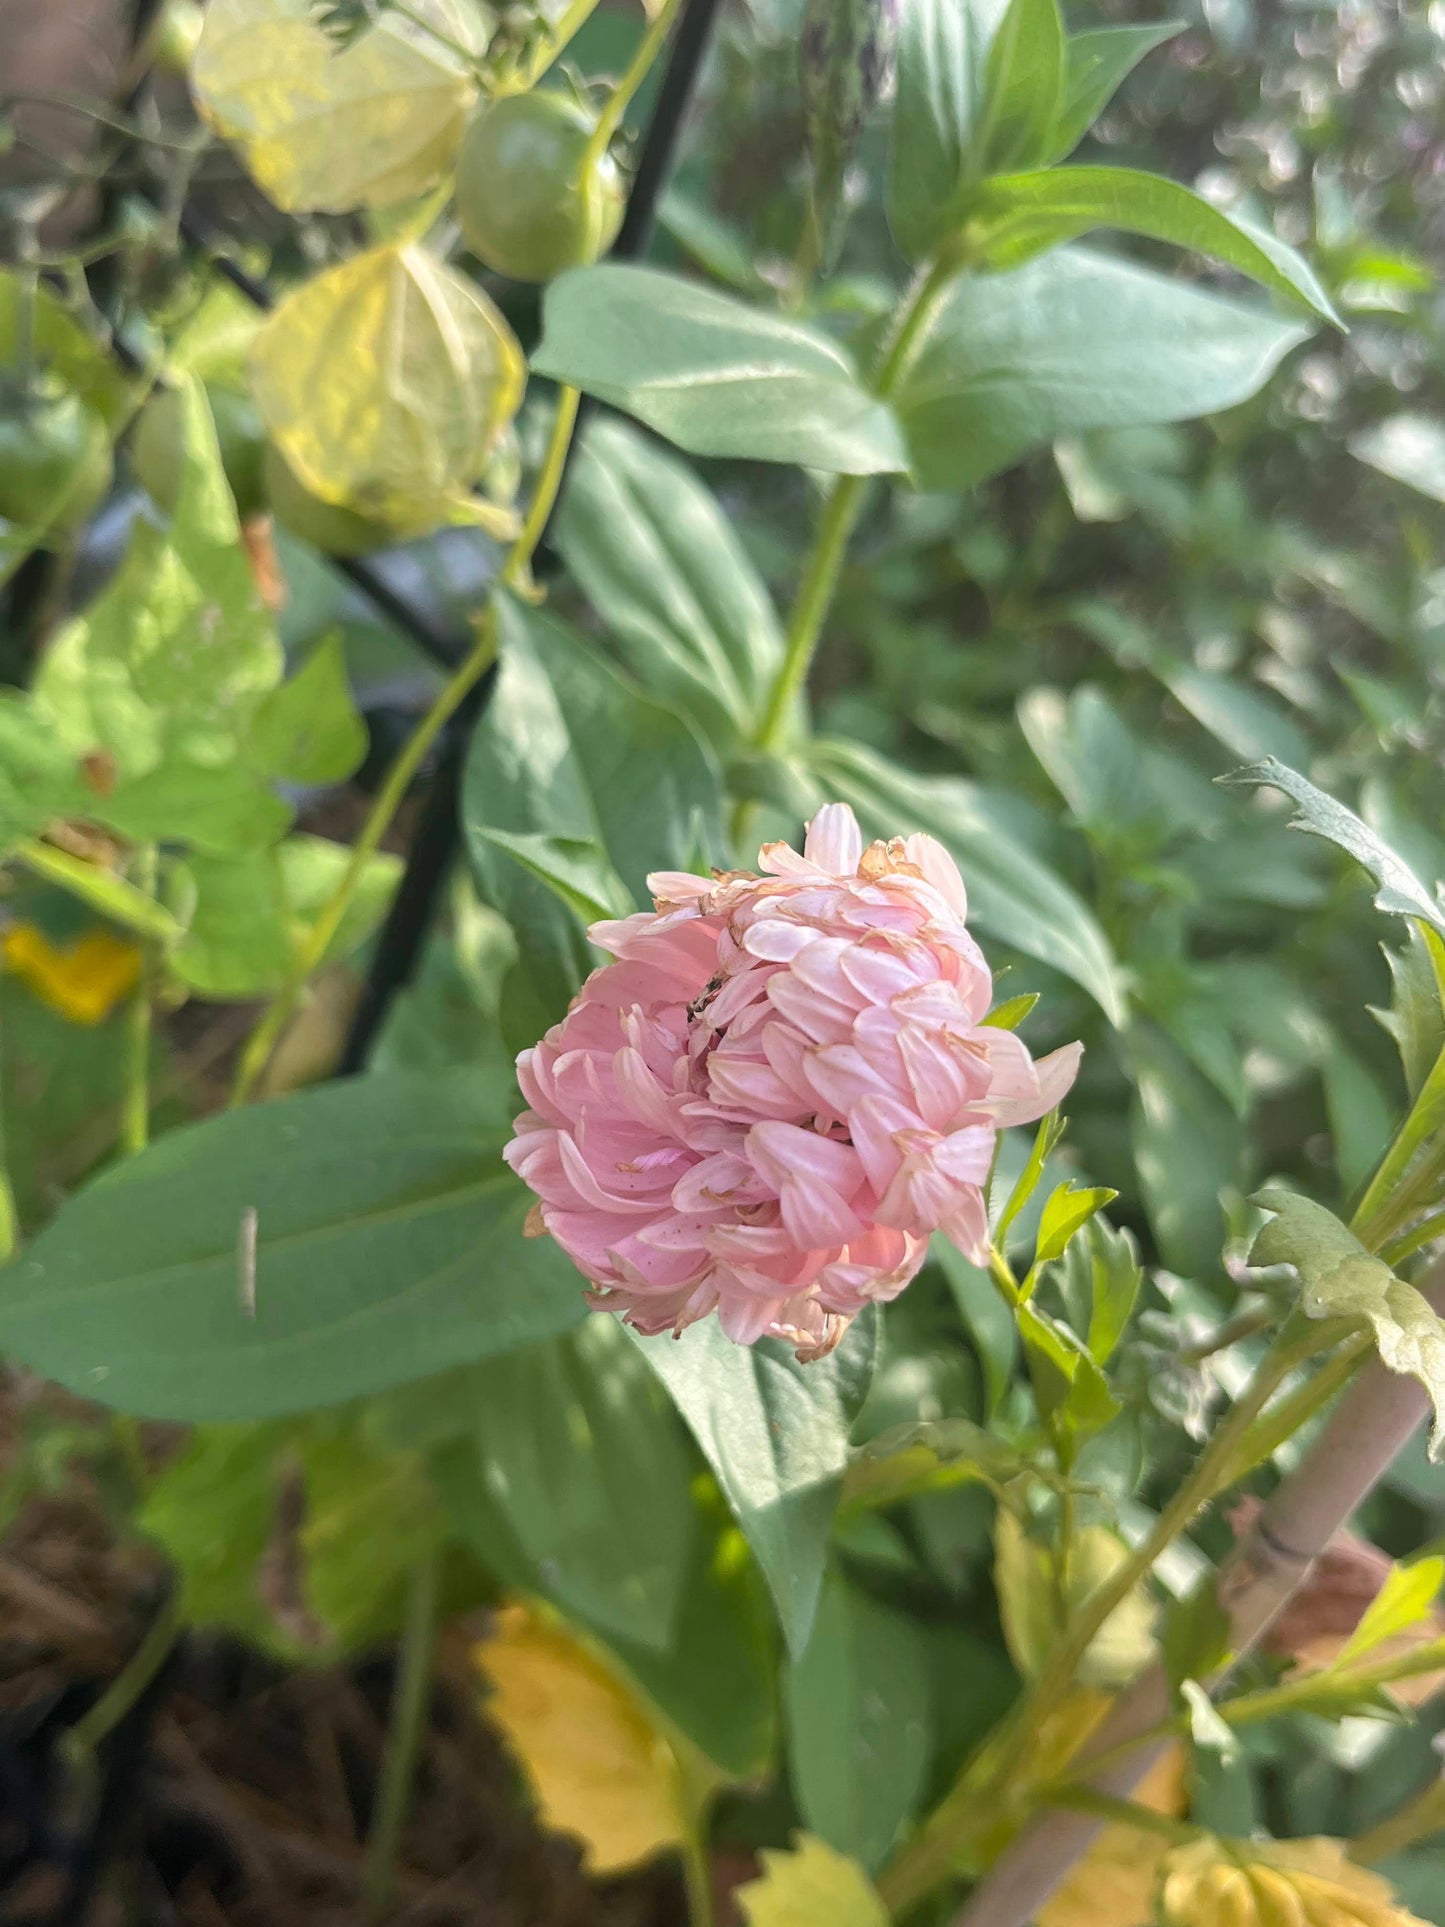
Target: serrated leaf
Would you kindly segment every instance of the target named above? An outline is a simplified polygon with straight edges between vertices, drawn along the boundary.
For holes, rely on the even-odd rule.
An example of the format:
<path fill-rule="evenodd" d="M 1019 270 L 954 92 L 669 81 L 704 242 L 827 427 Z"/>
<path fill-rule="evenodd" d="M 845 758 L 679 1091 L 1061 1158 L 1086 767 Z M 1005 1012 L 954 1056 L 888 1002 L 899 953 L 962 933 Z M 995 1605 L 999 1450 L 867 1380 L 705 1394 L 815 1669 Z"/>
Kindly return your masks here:
<path fill-rule="evenodd" d="M 1354 813 L 1292 769 L 1271 757 L 1217 779 L 1226 786 L 1243 788 L 1272 787 L 1289 796 L 1296 807 L 1289 826 L 1333 843 L 1360 864 L 1376 882 L 1375 906 L 1386 913 L 1420 919 L 1445 936 L 1445 912 L 1404 861 Z"/>
<path fill-rule="evenodd" d="M 288 211 L 343 212 L 353 208 L 382 206 L 421 195 L 444 177 L 454 160 L 476 90 L 467 63 L 426 30 L 427 24 L 466 46 L 478 37 L 479 15 L 460 0 L 410 0 L 420 25 L 387 8 L 364 34 L 341 48 L 327 33 L 311 0 L 211 0 L 192 68 L 192 85 L 202 113 L 226 137 L 240 146 L 250 173 L 275 203 Z"/>
<path fill-rule="evenodd" d="M 316 645 L 297 672 L 262 698 L 251 723 L 246 747 L 248 759 L 263 775 L 302 786 L 342 782 L 356 770 L 366 751 L 367 731 L 352 699 L 341 635 L 331 634 Z"/>
<path fill-rule="evenodd" d="M 811 1836 L 797 1834 L 791 1852 L 764 1848 L 759 1855 L 764 1875 L 734 1890 L 748 1927 L 889 1927 L 890 1916 L 861 1866 Z"/>
<path fill-rule="evenodd" d="M 1394 1565 L 1354 1631 L 1332 1665 L 1343 1669 L 1399 1634 L 1408 1631 L 1429 1617 L 1445 1578 L 1445 1558 L 1435 1556 L 1404 1565 Z"/>
<path fill-rule="evenodd" d="M 511 328 L 484 292 L 416 243 L 393 243 L 354 255 L 293 288 L 255 336 L 250 359 L 253 392 L 268 431 L 296 478 L 324 502 L 342 505 L 407 535 L 433 529 L 464 503 L 501 431 L 517 413 L 525 381 L 525 360 Z"/>
<path fill-rule="evenodd" d="M 1254 1265 L 1290 1264 L 1300 1275 L 1302 1309 L 1313 1318 L 1360 1318 L 1371 1326 L 1381 1359 L 1391 1371 L 1417 1378 L 1431 1398 L 1436 1413 L 1430 1448 L 1432 1460 L 1445 1459 L 1445 1323 L 1416 1288 L 1402 1281 L 1325 1208 L 1295 1193 L 1272 1187 L 1256 1195 L 1252 1202 L 1275 1215 L 1257 1236 L 1248 1261 Z"/>
<path fill-rule="evenodd" d="M 1071 1179 L 1054 1189 L 1045 1203 L 1039 1226 L 1034 1262 L 1038 1266 L 1059 1258 L 1066 1252 L 1075 1236 L 1095 1214 L 1118 1196 L 1117 1191 L 1104 1187 L 1076 1187 Z"/>
<path fill-rule="evenodd" d="M 898 426 L 889 408 L 866 391 L 847 352 L 818 331 L 676 275 L 629 265 L 606 263 L 570 270 L 549 284 L 544 299 L 544 339 L 532 358 L 535 371 L 580 388 L 641 420 L 672 442 L 694 454 L 787 463 L 847 474 L 895 473 L 907 466 Z"/>

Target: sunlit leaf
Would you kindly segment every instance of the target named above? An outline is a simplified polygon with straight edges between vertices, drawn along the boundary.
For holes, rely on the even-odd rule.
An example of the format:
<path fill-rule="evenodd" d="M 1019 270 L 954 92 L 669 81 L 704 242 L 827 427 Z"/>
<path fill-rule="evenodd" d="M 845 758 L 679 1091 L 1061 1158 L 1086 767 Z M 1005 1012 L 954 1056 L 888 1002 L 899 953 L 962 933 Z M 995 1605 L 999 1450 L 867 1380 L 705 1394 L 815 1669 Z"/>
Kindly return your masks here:
<path fill-rule="evenodd" d="M 1057 1187 L 1045 1203 L 1038 1232 L 1035 1264 L 1042 1265 L 1063 1255 L 1078 1231 L 1100 1210 L 1119 1194 L 1106 1187 L 1078 1187 L 1070 1180 Z"/>
<path fill-rule="evenodd" d="M 791 1851 L 762 1850 L 763 1877 L 736 1890 L 735 1896 L 748 1927 L 889 1927 L 890 1917 L 863 1869 L 856 1862 L 809 1835 L 798 1834 Z"/>
<path fill-rule="evenodd" d="M 487 1716 L 501 1728 L 527 1776 L 545 1824 L 580 1839 L 590 1871 L 603 1876 L 631 1869 L 682 1840 L 685 1824 L 677 1765 L 670 1748 L 641 1705 L 596 1655 L 554 1621 L 516 1604 L 499 1613 L 493 1633 L 476 1648 L 476 1661 L 491 1689 L 483 1705 Z"/>
<path fill-rule="evenodd" d="M 1249 1256 L 1252 1265 L 1290 1264 L 1300 1275 L 1302 1309 L 1314 1318 L 1363 1318 L 1370 1324 L 1381 1359 L 1391 1371 L 1417 1378 L 1429 1394 L 1436 1413 L 1430 1455 L 1437 1461 L 1445 1457 L 1445 1323 L 1417 1288 L 1399 1279 L 1382 1260 L 1372 1255 L 1344 1225 L 1323 1207 L 1298 1194 L 1271 1187 L 1252 1201 L 1275 1216 L 1259 1233 Z"/>
<path fill-rule="evenodd" d="M 1344 1667 L 1404 1632 L 1410 1631 L 1429 1617 L 1445 1577 L 1445 1558 L 1438 1556 L 1394 1566 L 1334 1663 Z"/>
<path fill-rule="evenodd" d="M 1437 501 L 1445 502 L 1445 422 L 1416 413 L 1398 414 L 1354 436 L 1349 444 L 1351 452 L 1365 463 Z"/>
<path fill-rule="evenodd" d="M 224 136 L 240 145 L 249 170 L 271 199 L 287 211 L 343 211 L 361 206 L 379 206 L 420 195 L 442 178 L 455 158 L 475 89 L 466 61 L 399 10 L 381 9 L 375 26 L 342 48 L 326 33 L 313 0 L 211 0 L 191 73 L 199 108 Z M 408 10 L 466 48 L 481 42 L 482 13 L 464 0 L 412 0 Z"/>
<path fill-rule="evenodd" d="M 1093 28 L 1070 35 L 1065 43 L 1066 67 L 1063 99 L 1046 158 L 1053 160 L 1065 158 L 1094 123 L 1125 78 L 1148 52 L 1182 32 L 1182 22 L 1172 21 L 1151 25 Z"/>
<path fill-rule="evenodd" d="M 1050 1548 L 1031 1539 L 1014 1513 L 1001 1506 L 996 1519 L 994 1576 L 1006 1640 L 1015 1663 L 1027 1677 L 1038 1674 L 1062 1631 L 1065 1611 L 1079 1607 L 1128 1557 L 1128 1547 L 1105 1526 L 1088 1526 L 1075 1535 L 1062 1595 Z M 1154 1607 L 1146 1591 L 1139 1586 L 1121 1603 L 1092 1642 L 1077 1674 L 1083 1685 L 1113 1687 L 1132 1677 L 1153 1656 Z"/>
<path fill-rule="evenodd" d="M 269 432 L 297 479 L 316 496 L 406 533 L 430 529 L 449 517 L 484 468 L 489 451 L 520 403 L 525 377 L 525 360 L 508 324 L 483 292 L 417 244 L 392 244 L 357 254 L 294 288 L 258 333 L 250 357 L 255 396 Z"/>
<path fill-rule="evenodd" d="M 1164 1862 L 1157 1917 L 1162 1927 L 1278 1927 L 1287 1920 L 1303 1927 L 1333 1927 L 1347 1921 L 1359 1927 L 1426 1927 L 1396 1903 L 1390 1883 L 1348 1859 L 1343 1841 L 1321 1838 L 1280 1841 L 1225 1841 L 1209 1836 L 1172 1852 Z"/>

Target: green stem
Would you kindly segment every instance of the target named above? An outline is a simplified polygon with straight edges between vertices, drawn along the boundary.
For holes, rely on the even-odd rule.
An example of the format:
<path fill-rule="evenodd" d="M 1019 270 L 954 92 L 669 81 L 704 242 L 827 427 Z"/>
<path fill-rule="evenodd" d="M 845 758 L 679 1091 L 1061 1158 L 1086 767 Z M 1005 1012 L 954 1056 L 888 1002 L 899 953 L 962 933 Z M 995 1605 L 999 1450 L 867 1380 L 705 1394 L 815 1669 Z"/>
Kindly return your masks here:
<path fill-rule="evenodd" d="M 630 62 L 608 98 L 584 151 L 581 172 L 585 178 L 605 156 L 633 98 L 646 77 L 669 34 L 681 0 L 664 0 L 639 42 Z"/>
<path fill-rule="evenodd" d="M 570 42 L 596 9 L 597 0 L 571 0 L 571 4 L 553 27 L 549 29 L 538 43 L 525 67 L 499 80 L 493 88 L 494 97 L 531 91 L 565 50 Z"/>
<path fill-rule="evenodd" d="M 1130 1556 L 1081 1604 L 1020 1706 L 973 1772 L 965 1772 L 914 1838 L 882 1873 L 878 1885 L 885 1901 L 895 1913 L 904 1911 L 949 1876 L 965 1846 L 997 1815 L 999 1804 L 1026 1759 L 1041 1721 L 1069 1691 L 1080 1663 L 1099 1631 L 1203 1506 L 1223 1488 L 1242 1441 L 1282 1382 L 1324 1347 L 1339 1340 L 1334 1324 L 1314 1324 L 1298 1312 L 1287 1320 L 1244 1393 L 1213 1436 L 1195 1468 Z"/>
<path fill-rule="evenodd" d="M 173 1649 L 182 1625 L 179 1591 L 174 1589 L 154 1618 L 133 1654 L 99 1699 L 71 1729 L 66 1742 L 66 1752 L 74 1764 L 88 1758 L 115 1727 L 127 1716 L 159 1673 Z"/>
<path fill-rule="evenodd" d="M 13 1254 L 19 1241 L 19 1223 L 12 1184 L 10 1180 L 5 1133 L 6 1088 L 4 1076 L 3 1032 L 0 1032 L 0 1263 L 6 1262 Z"/>
<path fill-rule="evenodd" d="M 763 755 L 775 751 L 785 734 L 795 703 L 804 687 L 842 569 L 848 543 L 861 510 L 866 477 L 839 474 L 828 490 L 787 629 L 783 660 L 772 685 L 752 746 Z M 877 399 L 888 400 L 906 373 L 963 261 L 953 255 L 935 260 L 921 269 L 895 312 L 869 385 Z M 743 799 L 734 810 L 732 828 L 735 844 L 743 840 L 755 806 Z"/>
<path fill-rule="evenodd" d="M 141 965 L 127 1017 L 125 1060 L 125 1078 L 119 1138 L 122 1155 L 132 1155 L 146 1148 L 149 1136 L 152 1012 L 155 972 L 152 946 L 144 945 L 141 951 Z M 154 896 L 157 868 L 157 851 L 154 845 L 143 846 L 136 855 L 137 886 L 148 899 Z"/>
<path fill-rule="evenodd" d="M 428 752 L 471 690 L 496 658 L 497 612 L 493 603 L 482 619 L 477 643 L 452 676 L 393 764 L 373 804 L 341 879 L 299 946 L 288 980 L 267 1008 L 243 1050 L 230 1102 L 234 1108 L 251 1098 L 310 979 L 332 943 L 373 855 L 378 849 Z M 577 419 L 578 391 L 564 387 L 559 393 L 551 438 L 526 522 L 504 565 L 501 580 L 508 587 L 522 583 L 564 477 L 566 455 Z"/>
<path fill-rule="evenodd" d="M 681 1757 L 678 1764 L 680 1799 L 684 1820 L 682 1858 L 687 1900 L 689 1927 L 715 1927 L 714 1892 L 707 1819 L 713 1782 L 701 1783 Z"/>
<path fill-rule="evenodd" d="M 1276 1315 L 1274 1308 L 1266 1303 L 1238 1313 L 1196 1344 L 1182 1348 L 1178 1356 L 1180 1364 L 1200 1364 L 1267 1328 L 1273 1322 Z"/>
<path fill-rule="evenodd" d="M 391 1895 L 403 1829 L 411 1801 L 416 1764 L 429 1703 L 439 1595 L 440 1561 L 431 1553 L 412 1569 L 386 1748 L 368 1841 L 363 1884 L 363 1920 L 369 1926 L 383 1917 Z"/>
<path fill-rule="evenodd" d="M 127 881 L 51 845 L 32 839 L 22 839 L 11 852 L 12 858 L 43 880 L 61 887 L 106 918 L 142 938 L 165 945 L 179 941 L 184 934 L 182 926 L 154 899 Z"/>
<path fill-rule="evenodd" d="M 1091 1787 L 1060 1787 L 1048 1792 L 1047 1803 L 1092 1815 L 1110 1824 L 1127 1827 L 1159 1836 L 1176 1845 L 1189 1845 L 1201 1837 L 1203 1829 L 1132 1800 L 1114 1797 Z"/>

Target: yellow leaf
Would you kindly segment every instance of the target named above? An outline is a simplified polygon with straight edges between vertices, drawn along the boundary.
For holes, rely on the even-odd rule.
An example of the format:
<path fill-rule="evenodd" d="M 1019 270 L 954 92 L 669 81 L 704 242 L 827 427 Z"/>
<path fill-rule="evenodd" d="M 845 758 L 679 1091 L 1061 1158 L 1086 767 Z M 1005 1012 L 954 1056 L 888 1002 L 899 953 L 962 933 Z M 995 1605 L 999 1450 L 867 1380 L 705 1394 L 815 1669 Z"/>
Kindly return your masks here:
<path fill-rule="evenodd" d="M 1153 1917 L 1153 1905 L 1163 1863 L 1172 1850 L 1168 1841 L 1137 1828 L 1111 1825 L 1103 1829 L 1087 1852 L 1039 1913 L 1037 1927 L 1146 1927 Z M 1183 1749 L 1176 1745 L 1163 1754 L 1133 1794 L 1135 1801 L 1169 1815 L 1183 1814 L 1186 1805 Z"/>
<path fill-rule="evenodd" d="M 736 1889 L 735 1896 L 749 1927 L 888 1927 L 889 1917 L 881 1900 L 861 1866 L 814 1837 L 799 1834 L 791 1852 L 765 1850 L 759 1855 L 765 1871 L 762 1878 Z"/>
<path fill-rule="evenodd" d="M 1397 1904 L 1390 1883 L 1348 1860 L 1342 1841 L 1320 1837 L 1280 1842 L 1226 1841 L 1208 1837 L 1168 1853 L 1165 1859 L 1158 1917 L 1165 1927 L 1426 1927 L 1424 1923 Z"/>
<path fill-rule="evenodd" d="M 68 947 L 58 948 L 32 923 L 17 923 L 6 930 L 0 944 L 4 965 L 41 1000 L 70 1021 L 91 1026 L 101 1023 L 136 986 L 142 961 L 137 947 L 102 929 L 90 931 Z"/>
<path fill-rule="evenodd" d="M 285 210 L 338 212 L 385 205 L 420 195 L 450 172 L 476 91 L 466 61 L 426 30 L 391 10 L 350 46 L 338 47 L 321 25 L 310 0 L 211 0 L 191 73 L 198 106 L 220 133 L 241 147 L 249 171 L 274 202 Z M 410 10 L 465 49 L 480 45 L 481 10 L 458 0 L 411 0 Z"/>
<path fill-rule="evenodd" d="M 291 292 L 256 336 L 251 361 L 255 397 L 268 429 L 296 478 L 316 496 L 411 534 L 450 519 L 519 405 L 525 381 L 525 359 L 506 321 L 480 290 L 415 244 L 394 244 L 368 251 L 322 273 Z"/>
<path fill-rule="evenodd" d="M 1000 1507 L 995 1526 L 995 1580 L 1006 1641 L 1015 1663 L 1026 1676 L 1037 1674 L 1063 1626 L 1062 1604 L 1075 1609 L 1128 1557 L 1128 1549 L 1118 1536 L 1102 1525 L 1089 1526 L 1075 1535 L 1070 1554 L 1065 1602 L 1060 1602 L 1051 1554 L 1046 1547 L 1031 1540 L 1014 1514 Z M 1081 1684 L 1111 1688 L 1133 1676 L 1152 1658 L 1154 1607 L 1145 1589 L 1137 1586 L 1113 1613 L 1092 1642 L 1078 1671 Z"/>
<path fill-rule="evenodd" d="M 492 1686 L 485 1712 L 503 1731 L 527 1775 L 546 1825 L 581 1839 L 589 1868 L 598 1875 L 621 1872 L 682 1841 L 684 1822 L 677 1763 L 669 1747 L 635 1699 L 592 1653 L 553 1622 L 525 1606 L 513 1605 L 499 1614 L 494 1634 L 476 1648 L 476 1659 Z"/>

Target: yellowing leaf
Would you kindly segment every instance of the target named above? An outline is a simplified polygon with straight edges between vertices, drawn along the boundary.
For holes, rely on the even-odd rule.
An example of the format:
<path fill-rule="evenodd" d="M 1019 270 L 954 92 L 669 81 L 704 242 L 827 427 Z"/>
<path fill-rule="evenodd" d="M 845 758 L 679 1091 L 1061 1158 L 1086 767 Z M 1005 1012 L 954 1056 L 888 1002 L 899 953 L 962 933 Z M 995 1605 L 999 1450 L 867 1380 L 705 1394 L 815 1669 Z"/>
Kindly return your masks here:
<path fill-rule="evenodd" d="M 141 957 L 137 947 L 105 930 L 93 930 L 65 948 L 55 946 L 36 925 L 19 922 L 5 931 L 0 949 L 5 968 L 20 979 L 41 1000 L 70 1021 L 86 1025 L 100 1024 L 133 989 L 139 977 Z"/>
<path fill-rule="evenodd" d="M 814 1837 L 799 1834 L 791 1852 L 762 1850 L 763 1878 L 736 1889 L 735 1898 L 749 1927 L 889 1927 L 889 1915 L 861 1866 Z"/>
<path fill-rule="evenodd" d="M 1252 1201 L 1276 1216 L 1259 1233 L 1250 1254 L 1250 1264 L 1265 1266 L 1280 1263 L 1295 1266 L 1300 1278 L 1302 1309 L 1314 1318 L 1362 1318 L 1370 1324 L 1381 1360 L 1393 1372 L 1416 1377 L 1429 1393 L 1435 1409 L 1429 1456 L 1438 1463 L 1445 1454 L 1445 1323 L 1416 1288 L 1399 1279 L 1323 1206 L 1280 1187 L 1260 1192 Z"/>
<path fill-rule="evenodd" d="M 477 1663 L 493 1687 L 485 1711 L 504 1733 L 531 1783 L 545 1823 L 582 1840 L 589 1868 L 598 1875 L 616 1873 L 635 1866 L 682 1840 L 684 1827 L 678 1769 L 670 1747 L 613 1673 L 557 1624 L 517 1604 L 499 1614 L 495 1633 L 476 1649 Z"/>
<path fill-rule="evenodd" d="M 1408 1927 L 1425 1927 L 1418 1918 L 1396 1904 L 1390 1883 L 1348 1860 L 1342 1841 L 1319 1837 L 1281 1842 L 1225 1841 L 1210 1836 L 1167 1854 L 1157 1916 L 1163 1927 L 1285 1927 Z"/>
<path fill-rule="evenodd" d="M 296 287 L 259 331 L 251 357 L 254 394 L 268 429 L 296 478 L 315 495 L 395 527 L 399 534 L 422 532 L 447 519 L 481 473 L 491 447 L 518 409 L 525 381 L 525 359 L 506 321 L 480 290 L 416 244 L 394 244 L 367 251 Z"/>
<path fill-rule="evenodd" d="M 1039 1672 L 1061 1629 L 1062 1611 L 1050 1550 L 1030 1539 L 1013 1514 L 1001 1507 L 995 1525 L 995 1581 L 1006 1641 L 1015 1663 L 1026 1676 Z M 1145 1590 L 1137 1587 L 1118 1607 L 1093 1640 L 1078 1671 L 1080 1683 L 1091 1686 L 1114 1686 L 1133 1676 L 1152 1656 L 1154 1607 Z M 1093 1525 L 1076 1534 L 1068 1564 L 1067 1605 L 1075 1608 L 1104 1582 L 1129 1553 L 1121 1540 L 1104 1525 Z"/>
<path fill-rule="evenodd" d="M 1106 1826 L 1038 1915 L 1038 1927 L 1146 1927 L 1153 1917 L 1153 1900 L 1159 1885 L 1161 1866 L 1171 1851 L 1168 1841 L 1133 1826 Z M 1176 1745 L 1160 1756 L 1132 1797 L 1139 1803 L 1164 1814 L 1181 1815 L 1186 1808 L 1183 1749 Z"/>
<path fill-rule="evenodd" d="M 339 48 L 323 28 L 311 0 L 211 0 L 191 73 L 198 106 L 221 134 L 240 145 L 249 171 L 274 202 L 287 211 L 339 211 L 384 205 L 420 195 L 441 180 L 453 164 L 475 89 L 466 62 L 426 30 L 391 10 L 353 44 Z M 475 45 L 481 11 L 460 0 L 412 0 L 409 10 L 464 47 Z"/>

